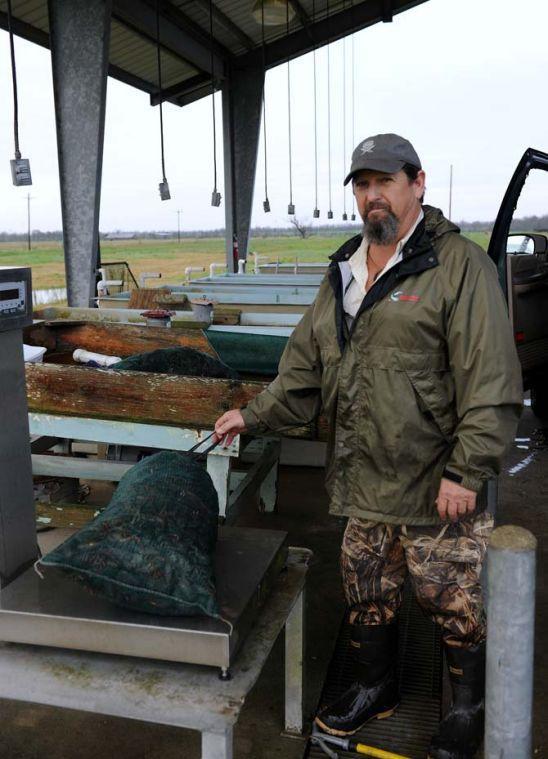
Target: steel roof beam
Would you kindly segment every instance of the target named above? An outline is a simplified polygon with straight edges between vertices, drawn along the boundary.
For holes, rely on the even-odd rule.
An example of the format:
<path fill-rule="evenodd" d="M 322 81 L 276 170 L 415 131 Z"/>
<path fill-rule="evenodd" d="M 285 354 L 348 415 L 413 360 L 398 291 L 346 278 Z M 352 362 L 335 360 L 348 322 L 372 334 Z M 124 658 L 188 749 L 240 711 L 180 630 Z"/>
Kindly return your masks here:
<path fill-rule="evenodd" d="M 162 47 L 170 51 L 200 71 L 211 74 L 212 63 L 217 76 L 224 77 L 225 65 L 229 55 L 216 44 L 212 55 L 208 39 L 200 29 L 198 34 L 191 26 L 191 22 L 173 6 L 169 3 L 162 3 L 160 11 L 160 36 Z M 114 0 L 112 14 L 113 18 L 153 40 L 156 38 L 156 15 L 155 8 L 142 0 Z"/>
<path fill-rule="evenodd" d="M 204 74 L 197 74 L 197 75 L 164 89 L 160 92 L 156 91 L 151 94 L 150 103 L 153 107 L 162 102 L 169 101 L 180 106 L 179 97 L 189 95 L 198 90 L 200 91 L 199 97 L 212 93 L 211 76 Z M 209 92 L 206 91 L 209 87 Z"/>
<path fill-rule="evenodd" d="M 314 23 L 310 23 L 306 29 L 301 29 L 266 45 L 264 51 L 266 68 L 272 68 L 288 60 L 302 55 L 312 50 L 384 20 L 388 21 L 386 0 L 368 0 L 333 14 L 328 18 L 324 18 Z M 260 65 L 263 59 L 263 53 L 260 48 L 256 50 L 238 57 L 236 61 L 237 68 Z M 428 0 L 391 0 L 391 14 L 395 15 L 421 4 Z"/>
<path fill-rule="evenodd" d="M 160 9 L 161 13 L 166 19 L 171 21 L 180 28 L 189 31 L 209 52 L 211 49 L 209 29 L 205 30 L 188 16 L 184 11 L 167 0 L 160 0 Z M 215 39 L 213 40 L 213 48 L 219 57 L 227 61 L 233 58 L 231 51 Z M 147 0 L 150 4 L 154 0 Z"/>
<path fill-rule="evenodd" d="M 249 50 L 253 50 L 256 46 L 254 40 L 250 37 L 239 27 L 222 11 L 214 5 L 213 7 L 214 17 L 218 23 L 222 26 L 236 38 L 237 38 L 244 47 Z M 209 4 L 209 0 L 194 0 L 195 4 L 201 7 L 209 15 L 210 6 Z"/>

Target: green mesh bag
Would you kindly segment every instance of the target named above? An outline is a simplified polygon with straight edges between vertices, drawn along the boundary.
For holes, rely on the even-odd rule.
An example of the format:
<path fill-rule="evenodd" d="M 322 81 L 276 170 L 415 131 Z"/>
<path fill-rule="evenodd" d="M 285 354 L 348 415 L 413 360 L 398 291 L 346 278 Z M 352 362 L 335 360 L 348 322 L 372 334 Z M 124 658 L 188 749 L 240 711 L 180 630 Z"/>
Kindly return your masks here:
<path fill-rule="evenodd" d="M 197 376 L 213 378 L 219 378 L 238 379 L 238 374 L 223 362 L 205 353 L 191 348 L 181 347 L 160 349 L 130 356 L 111 367 L 116 370 L 131 370 L 145 372 L 154 372 L 186 376 Z"/>
<path fill-rule="evenodd" d="M 190 615 L 203 614 L 218 617 L 219 611 L 216 601 L 213 562 L 217 536 L 218 514 L 218 496 L 210 477 L 203 467 L 188 454 L 164 451 L 144 459 L 129 470 L 120 481 L 111 502 L 101 515 L 39 561 L 42 567 L 57 567 L 66 572 L 94 593 L 124 608 L 161 615 Z"/>
<path fill-rule="evenodd" d="M 277 375 L 279 362 L 287 343 L 288 338 L 284 336 L 255 334 L 251 333 L 246 334 L 242 333 L 223 331 L 215 331 L 207 330 L 206 335 L 208 340 L 219 356 L 221 360 L 239 372 L 272 377 Z"/>

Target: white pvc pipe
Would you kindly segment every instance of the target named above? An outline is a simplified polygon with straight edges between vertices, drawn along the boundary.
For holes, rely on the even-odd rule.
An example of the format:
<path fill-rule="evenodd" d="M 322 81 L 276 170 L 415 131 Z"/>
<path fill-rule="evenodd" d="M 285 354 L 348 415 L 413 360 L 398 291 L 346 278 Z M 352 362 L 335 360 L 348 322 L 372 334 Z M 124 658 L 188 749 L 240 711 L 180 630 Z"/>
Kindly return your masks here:
<path fill-rule="evenodd" d="M 184 271 L 185 277 L 188 283 L 190 281 L 190 277 L 191 273 L 198 272 L 205 272 L 205 267 L 195 267 L 189 266 L 184 269 Z"/>
<path fill-rule="evenodd" d="M 73 360 L 77 362 L 86 364 L 92 362 L 103 367 L 108 367 L 121 361 L 120 357 L 106 355 L 93 352 L 82 349 L 76 349 L 73 353 Z"/>
<path fill-rule="evenodd" d="M 215 262 L 210 264 L 209 270 L 210 274 L 210 277 L 214 277 L 215 275 L 216 270 L 225 269 L 226 269 L 226 264 L 224 263 L 215 263 Z"/>

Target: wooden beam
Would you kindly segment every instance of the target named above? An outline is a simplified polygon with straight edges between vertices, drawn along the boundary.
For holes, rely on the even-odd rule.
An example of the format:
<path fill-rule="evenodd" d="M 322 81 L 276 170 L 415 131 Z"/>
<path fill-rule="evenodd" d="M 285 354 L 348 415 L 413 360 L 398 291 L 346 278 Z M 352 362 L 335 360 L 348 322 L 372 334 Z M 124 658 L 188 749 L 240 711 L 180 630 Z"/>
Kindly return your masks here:
<path fill-rule="evenodd" d="M 48 364 L 26 364 L 27 395 L 29 411 L 33 412 L 166 425 L 210 430 L 219 416 L 230 408 L 240 408 L 267 387 L 268 383 L 175 376 L 155 373 L 119 372 L 91 368 Z M 316 438 L 316 424 L 283 433 L 289 437 Z"/>
<path fill-rule="evenodd" d="M 51 306 L 34 311 L 34 318 L 46 322 L 47 326 L 56 326 L 60 322 L 96 323 L 109 324 L 114 323 L 135 326 L 146 326 L 146 318 L 141 315 L 142 309 L 129 309 L 125 307 L 129 301 L 118 301 L 118 306 L 111 308 L 80 308 Z M 179 310 L 171 319 L 171 329 L 207 329 L 208 323 L 197 320 L 192 311 Z"/>
<path fill-rule="evenodd" d="M 217 358 L 219 357 L 201 330 L 174 330 L 162 328 L 112 324 L 89 323 L 72 325 L 61 323 L 57 326 L 38 324 L 25 329 L 24 338 L 29 345 L 40 345 L 59 353 L 72 351 L 78 348 L 113 356 L 125 357 L 136 354 L 165 348 L 186 347 L 195 349 Z"/>

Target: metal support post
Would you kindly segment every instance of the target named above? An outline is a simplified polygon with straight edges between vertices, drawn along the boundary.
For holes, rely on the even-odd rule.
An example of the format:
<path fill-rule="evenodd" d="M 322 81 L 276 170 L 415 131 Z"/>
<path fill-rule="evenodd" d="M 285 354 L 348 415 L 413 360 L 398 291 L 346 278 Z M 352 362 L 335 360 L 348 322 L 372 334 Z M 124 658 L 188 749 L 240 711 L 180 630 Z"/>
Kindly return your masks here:
<path fill-rule="evenodd" d="M 69 306 L 88 307 L 95 295 L 95 273 L 98 251 L 98 231 L 110 29 L 111 0 L 48 0 L 50 37 L 63 226 L 63 238 Z"/>
<path fill-rule="evenodd" d="M 532 702 L 533 676 L 536 538 L 527 530 L 513 526 L 502 526 L 493 532 L 488 551 L 488 619 L 486 696 L 485 759 L 530 759 L 532 746 Z"/>
<path fill-rule="evenodd" d="M 495 516 L 497 511 L 498 497 L 498 479 L 491 479 L 487 481 L 487 511 Z"/>
<path fill-rule="evenodd" d="M 233 732 L 232 728 L 228 728 L 224 733 L 212 733 L 202 732 L 202 748 L 201 759 L 233 759 Z"/>
<path fill-rule="evenodd" d="M 260 489 L 260 500 L 265 512 L 274 512 L 277 501 L 277 490 L 278 478 L 279 460 L 277 460 L 265 477 Z"/>
<path fill-rule="evenodd" d="M 303 686 L 304 664 L 304 588 L 299 595 L 288 617 L 285 627 L 285 732 L 302 734 L 303 728 Z"/>
<path fill-rule="evenodd" d="M 0 374 L 0 394 L 4 402 L 0 403 L 0 465 L 3 475 L 0 487 L 0 587 L 5 585 L 37 558 L 37 547 L 32 478 L 29 426 L 27 419 L 27 402 L 22 345 L 22 331 L 17 329 L 0 333 L 0 352 L 2 359 L 2 370 Z"/>
<path fill-rule="evenodd" d="M 220 456 L 211 454 L 207 456 L 207 470 L 213 482 L 215 488 L 218 494 L 219 504 L 219 517 L 225 518 L 226 514 L 229 494 L 229 486 L 231 463 L 231 458 L 228 456 Z"/>
<path fill-rule="evenodd" d="M 243 70 L 233 70 L 222 88 L 225 195 L 226 254 L 227 272 L 236 272 L 238 268 L 238 260 L 234 260 L 234 237 L 238 244 L 238 258 L 243 260 L 247 258 L 248 245 L 262 111 L 262 96 L 264 84 L 264 72 L 262 67 Z"/>

